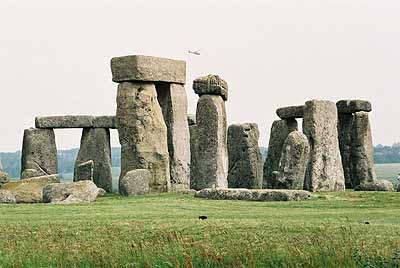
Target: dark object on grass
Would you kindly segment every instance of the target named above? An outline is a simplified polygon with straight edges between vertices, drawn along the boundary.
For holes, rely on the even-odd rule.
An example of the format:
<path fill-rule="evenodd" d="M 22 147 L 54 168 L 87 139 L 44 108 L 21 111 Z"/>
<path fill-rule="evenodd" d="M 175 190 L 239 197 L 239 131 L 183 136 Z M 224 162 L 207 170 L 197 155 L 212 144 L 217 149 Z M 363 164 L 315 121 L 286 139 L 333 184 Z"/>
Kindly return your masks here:
<path fill-rule="evenodd" d="M 369 222 L 365 222 L 365 224 L 369 225 L 370 223 Z"/>
<path fill-rule="evenodd" d="M 209 218 L 206 216 L 199 216 L 200 221 L 201 220 L 205 220 Z"/>

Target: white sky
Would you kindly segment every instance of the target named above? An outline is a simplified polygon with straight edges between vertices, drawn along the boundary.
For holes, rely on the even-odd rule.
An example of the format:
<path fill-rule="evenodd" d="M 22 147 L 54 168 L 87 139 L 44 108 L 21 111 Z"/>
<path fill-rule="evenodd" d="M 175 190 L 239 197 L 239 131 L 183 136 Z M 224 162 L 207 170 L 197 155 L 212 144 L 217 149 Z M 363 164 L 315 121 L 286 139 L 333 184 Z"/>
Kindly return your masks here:
<path fill-rule="evenodd" d="M 138 0 L 0 0 L 0 151 L 10 151 L 21 150 L 23 129 L 33 126 L 35 115 L 93 114 L 116 114 L 116 84 L 112 82 L 109 64 L 111 57 L 132 54 L 140 54 L 182 59 L 187 61 L 187 89 L 189 101 L 189 112 L 194 113 L 197 99 L 192 90 L 193 78 L 211 73 L 220 74 L 229 83 L 229 98 L 227 105 L 229 123 L 258 122 L 261 133 L 260 144 L 267 145 L 270 125 L 276 119 L 275 110 L 281 106 L 301 104 L 310 98 L 334 100 L 352 98 L 369 99 L 373 104 L 374 110 L 371 114 L 374 143 L 390 144 L 400 140 L 400 103 L 400 0 L 283 0 L 238 1 Z M 56 133 L 58 148 L 79 147 L 80 130 L 61 130 Z M 188 49 L 201 49 L 201 57 L 187 54 Z M 117 133 L 113 131 L 113 147 L 118 145 Z"/>

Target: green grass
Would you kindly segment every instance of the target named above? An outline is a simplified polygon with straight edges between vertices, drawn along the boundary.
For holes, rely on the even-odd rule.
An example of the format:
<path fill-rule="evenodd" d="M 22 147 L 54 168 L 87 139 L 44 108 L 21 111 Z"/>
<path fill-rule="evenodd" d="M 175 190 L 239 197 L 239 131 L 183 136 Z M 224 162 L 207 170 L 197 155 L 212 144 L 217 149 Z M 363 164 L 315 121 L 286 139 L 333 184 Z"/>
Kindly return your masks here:
<path fill-rule="evenodd" d="M 96 203 L 77 205 L 0 205 L 0 268 L 36 267 L 251 267 L 400 267 L 400 193 L 368 193 L 348 191 L 344 193 L 316 194 L 312 200 L 299 202 L 267 202 L 219 201 L 196 199 L 189 195 L 177 195 L 169 194 L 127 198 L 111 195 L 98 199 Z M 198 215 L 208 215 L 208 220 L 200 221 Z"/>

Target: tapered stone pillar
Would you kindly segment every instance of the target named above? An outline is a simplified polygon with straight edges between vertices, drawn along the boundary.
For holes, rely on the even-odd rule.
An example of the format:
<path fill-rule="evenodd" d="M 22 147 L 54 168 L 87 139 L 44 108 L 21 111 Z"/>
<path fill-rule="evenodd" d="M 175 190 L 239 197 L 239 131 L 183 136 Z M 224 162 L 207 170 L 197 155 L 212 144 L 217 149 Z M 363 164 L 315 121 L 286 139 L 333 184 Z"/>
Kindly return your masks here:
<path fill-rule="evenodd" d="M 196 161 L 193 169 L 192 180 L 191 184 L 194 189 L 199 190 L 205 188 L 213 187 L 228 188 L 227 176 L 228 172 L 227 132 L 227 122 L 225 106 L 225 101 L 227 98 L 228 88 L 226 82 L 218 76 L 214 75 L 209 76 L 201 77 L 195 80 L 193 84 L 193 88 L 200 98 L 197 104 L 196 117 Z"/>
<path fill-rule="evenodd" d="M 101 128 L 83 128 L 82 134 L 80 148 L 75 164 L 74 175 L 74 181 L 87 180 L 91 180 L 88 176 L 89 172 L 82 172 L 89 167 L 80 165 L 91 160 L 93 161 L 93 181 L 96 185 L 98 187 L 102 188 L 108 192 L 112 192 L 112 179 L 110 134 L 109 129 Z"/>

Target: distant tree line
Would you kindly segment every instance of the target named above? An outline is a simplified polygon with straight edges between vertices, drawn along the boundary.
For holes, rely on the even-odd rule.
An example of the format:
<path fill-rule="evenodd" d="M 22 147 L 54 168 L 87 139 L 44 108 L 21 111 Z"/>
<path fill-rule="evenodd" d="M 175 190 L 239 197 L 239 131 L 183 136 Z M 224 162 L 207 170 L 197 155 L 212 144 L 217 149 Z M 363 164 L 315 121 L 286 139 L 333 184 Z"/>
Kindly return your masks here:
<path fill-rule="evenodd" d="M 400 143 L 396 143 L 391 146 L 384 146 L 380 144 L 374 147 L 375 150 L 374 155 L 375 163 L 379 164 L 382 163 L 400 163 Z M 21 151 L 10 153 L 0 153 L 0 157 L 3 167 L 4 171 L 8 173 L 12 178 L 19 178 L 20 174 L 21 162 L 20 163 L 21 155 Z M 58 166 L 60 174 L 73 173 L 75 160 L 77 156 L 79 149 L 75 148 L 76 149 L 64 150 L 58 150 Z M 121 162 L 120 148 L 116 147 L 112 149 L 112 167 L 119 167 Z M 267 154 L 267 148 L 263 147 L 260 147 L 261 153 L 265 161 Z"/>

